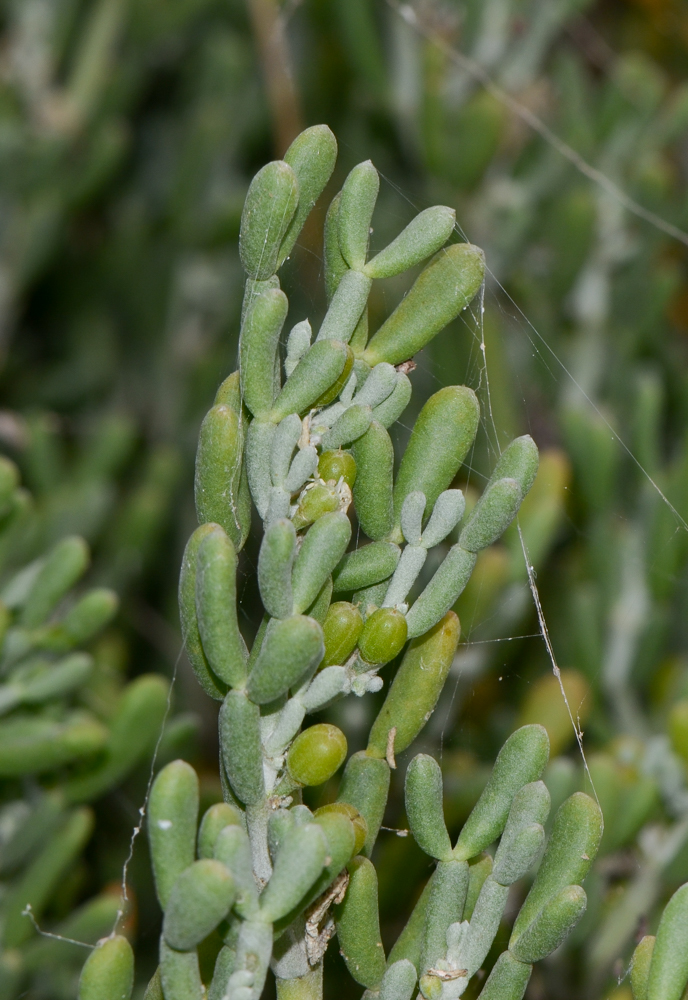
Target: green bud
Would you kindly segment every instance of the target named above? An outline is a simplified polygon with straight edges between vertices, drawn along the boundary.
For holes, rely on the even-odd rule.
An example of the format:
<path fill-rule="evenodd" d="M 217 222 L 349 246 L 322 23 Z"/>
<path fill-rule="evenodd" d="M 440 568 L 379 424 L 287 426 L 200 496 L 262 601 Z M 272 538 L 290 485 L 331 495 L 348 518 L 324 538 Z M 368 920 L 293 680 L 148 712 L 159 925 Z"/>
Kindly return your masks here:
<path fill-rule="evenodd" d="M 239 247 L 242 265 L 251 278 L 265 280 L 272 276 L 277 270 L 281 246 L 297 208 L 299 197 L 299 187 L 293 168 L 283 161 L 278 160 L 267 164 L 255 175 L 249 187 L 242 214 Z"/>
<path fill-rule="evenodd" d="M 227 916 L 236 895 L 236 890 L 232 876 L 222 863 L 214 859 L 206 858 L 193 863 L 179 875 L 171 891 L 165 911 L 163 926 L 163 936 L 169 946 L 181 951 L 187 951 L 195 947 Z"/>
<path fill-rule="evenodd" d="M 341 505 L 339 497 L 336 490 L 323 483 L 312 483 L 304 490 L 300 497 L 297 509 L 292 518 L 293 525 L 297 531 L 308 526 L 325 514 L 339 510 Z"/>
<path fill-rule="evenodd" d="M 326 293 L 328 302 L 331 300 L 343 276 L 348 271 L 348 266 L 341 253 L 339 242 L 339 214 L 341 199 L 341 192 L 334 197 L 327 211 L 324 229 L 324 272 Z"/>
<path fill-rule="evenodd" d="M 652 935 L 645 935 L 634 950 L 630 966 L 630 982 L 633 996 L 633 1000 L 648 1000 L 648 988 L 650 969 L 656 938 Z"/>
<path fill-rule="evenodd" d="M 205 693 L 216 700 L 222 700 L 226 691 L 226 685 L 214 675 L 203 648 L 196 611 L 197 559 L 201 542 L 218 527 L 213 522 L 199 526 L 190 537 L 183 556 L 179 585 L 179 604 L 182 635 L 187 654 L 197 679 Z"/>
<path fill-rule="evenodd" d="M 169 682 L 158 674 L 141 675 L 126 687 L 110 721 L 110 730 L 104 749 L 103 757 L 98 767 L 90 772 L 70 779 L 63 787 L 66 798 L 73 802 L 92 800 L 118 784 L 147 753 L 152 752 L 168 711 Z"/>
<path fill-rule="evenodd" d="M 519 961 L 506 950 L 500 956 L 493 968 L 480 994 L 480 1000 L 522 1000 L 531 976 L 532 966 Z"/>
<path fill-rule="evenodd" d="M 267 527 L 261 545 L 258 561 L 258 582 L 263 604 L 268 613 L 275 618 L 285 618 L 291 615 L 293 606 L 291 578 L 293 563 L 296 551 L 296 532 L 293 524 L 287 519 L 278 519 Z"/>
<path fill-rule="evenodd" d="M 311 127 L 301 132 L 291 144 L 284 156 L 284 161 L 292 168 L 298 184 L 298 206 L 280 246 L 278 261 L 278 268 L 290 254 L 308 215 L 331 177 L 337 157 L 337 145 L 335 137 L 329 128 L 324 124 Z"/>
<path fill-rule="evenodd" d="M 427 905 L 424 938 L 421 956 L 420 967 L 423 973 L 435 967 L 440 959 L 445 957 L 447 950 L 447 932 L 450 926 L 460 920 L 463 912 L 468 884 L 468 866 L 465 862 L 450 860 L 439 862 L 431 878 L 431 887 Z"/>
<path fill-rule="evenodd" d="M 243 401 L 254 416 L 260 416 L 269 412 L 280 389 L 278 357 L 280 335 L 287 315 L 289 301 L 281 289 L 269 289 L 253 298 L 242 322 L 239 349 L 241 389 Z"/>
<path fill-rule="evenodd" d="M 350 974 L 354 980 L 369 989 L 378 989 L 386 970 L 386 962 L 379 929 L 377 876 L 373 864 L 366 858 L 358 856 L 348 866 L 350 878 L 345 897 L 342 903 L 335 907 L 335 919 L 340 951 Z"/>
<path fill-rule="evenodd" d="M 472 512 L 467 523 L 460 534 L 459 545 L 467 551 L 476 552 L 494 543 L 503 533 L 517 514 L 522 498 L 521 489 L 514 479 L 500 479 L 488 485 Z"/>
<path fill-rule="evenodd" d="M 439 495 L 450 486 L 471 446 L 478 428 L 480 409 L 475 393 L 465 386 L 450 386 L 437 391 L 424 405 L 415 424 L 400 466 L 394 488 L 394 507 L 395 527 L 399 530 L 402 506 L 407 494 L 416 491 L 422 492 L 426 498 L 425 515 L 429 516 Z"/>
<path fill-rule="evenodd" d="M 293 742 L 287 757 L 287 767 L 291 776 L 298 784 L 306 786 L 315 786 L 325 783 L 340 767 L 346 758 L 347 750 L 347 741 L 345 736 L 336 726 L 322 723 L 311 727 L 300 733 Z"/>
<path fill-rule="evenodd" d="M 372 281 L 359 271 L 347 270 L 341 277 L 317 336 L 317 340 L 331 339 L 349 343 L 367 303 Z"/>
<path fill-rule="evenodd" d="M 352 755 L 346 765 L 339 789 L 337 802 L 352 805 L 364 818 L 367 829 L 367 833 L 363 852 L 366 856 L 370 856 L 381 825 L 387 801 L 390 781 L 390 769 L 385 759 L 372 758 L 362 751 Z"/>
<path fill-rule="evenodd" d="M 65 594 L 69 591 L 85 572 L 89 561 L 89 551 L 86 542 L 77 536 L 71 536 L 60 541 L 49 552 L 31 587 L 19 616 L 19 624 L 26 628 L 35 628 L 45 621 Z"/>
<path fill-rule="evenodd" d="M 476 562 L 475 554 L 467 551 L 458 544 L 452 547 L 427 585 L 406 614 L 409 636 L 413 638 L 424 634 L 438 622 L 454 604 L 464 589 L 470 577 Z"/>
<path fill-rule="evenodd" d="M 217 526 L 205 535 L 198 546 L 196 584 L 196 602 L 198 626 L 204 651 L 213 673 L 227 685 L 238 687 L 245 683 L 247 654 L 245 644 L 239 630 L 236 612 L 237 601 L 236 588 L 237 557 L 232 543 L 221 527 Z"/>
<path fill-rule="evenodd" d="M 391 277 L 415 266 L 434 254 L 444 245 L 454 229 L 456 214 L 454 210 L 445 206 L 433 206 L 418 214 L 392 242 L 366 264 L 364 271 L 369 277 L 375 279 Z"/>
<path fill-rule="evenodd" d="M 363 546 L 345 555 L 333 575 L 334 588 L 336 592 L 352 591 L 368 587 L 387 579 L 392 575 L 397 566 L 400 556 L 400 549 L 394 543 L 379 541 Z"/>
<path fill-rule="evenodd" d="M 387 536 L 393 528 L 393 481 L 394 451 L 390 437 L 383 425 L 374 420 L 364 435 L 353 444 L 352 453 L 356 463 L 357 477 L 353 489 L 353 496 L 359 522 L 364 532 L 371 538 L 377 541 Z"/>
<path fill-rule="evenodd" d="M 257 705 L 248 699 L 244 693 L 239 691 L 230 691 L 224 699 L 219 716 L 220 743 L 222 758 L 233 792 L 242 803 L 249 806 L 263 797 L 264 791 L 261 744 L 260 739 L 260 713 Z"/>
<path fill-rule="evenodd" d="M 684 884 L 673 895 L 664 909 L 657 933 L 651 960 L 647 990 L 647 1000 L 680 1000 L 688 980 L 688 884 Z"/>
<path fill-rule="evenodd" d="M 504 830 L 514 798 L 523 785 L 537 780 L 546 766 L 549 755 L 549 744 L 546 731 L 541 725 L 523 726 L 510 736 L 499 752 L 489 780 L 478 801 L 461 831 L 454 850 L 455 857 L 465 859 L 474 857 L 492 843 Z"/>
<path fill-rule="evenodd" d="M 577 792 L 565 801 L 555 815 L 552 831 L 545 854 L 533 884 L 515 922 L 510 944 L 511 950 L 547 903 L 568 886 L 580 883 L 586 876 L 597 853 L 603 830 L 602 814 L 596 802 L 582 792 Z"/>
<path fill-rule="evenodd" d="M 243 919 L 250 919 L 255 916 L 258 908 L 258 894 L 253 873 L 250 842 L 247 834 L 243 827 L 238 825 L 225 826 L 219 833 L 214 843 L 214 857 L 226 867 L 233 877 L 237 893 L 234 905 L 235 912 Z"/>
<path fill-rule="evenodd" d="M 334 340 L 324 340 L 315 343 L 300 361 L 285 383 L 275 402 L 271 415 L 273 422 L 277 423 L 291 413 L 305 414 L 312 408 L 325 405 L 338 396 L 349 376 L 353 363 L 353 356 L 349 346 Z"/>
<path fill-rule="evenodd" d="M 352 454 L 339 449 L 332 451 L 325 451 L 321 454 L 318 465 L 318 475 L 325 482 L 333 481 L 338 482 L 342 477 L 351 489 L 356 481 L 356 464 Z"/>
<path fill-rule="evenodd" d="M 272 621 L 248 680 L 247 692 L 250 699 L 257 704 L 267 704 L 283 694 L 305 674 L 315 669 L 322 659 L 324 649 L 322 628 L 314 619 L 302 615 L 295 615 L 286 619 Z"/>
<path fill-rule="evenodd" d="M 105 746 L 108 732 L 101 723 L 84 711 L 71 712 L 60 721 L 44 716 L 16 715 L 0 723 L 0 776 L 6 778 L 45 772 L 95 754 Z"/>
<path fill-rule="evenodd" d="M 396 754 L 407 748 L 416 737 L 432 714 L 449 671 L 458 642 L 460 631 L 459 619 L 451 610 L 433 629 L 420 638 L 412 641 L 406 652 L 382 707 L 371 729 L 367 753 L 377 757 L 386 757 L 390 740 L 389 734 L 392 729 L 396 730 L 391 749 Z"/>
<path fill-rule="evenodd" d="M 452 855 L 451 843 L 444 818 L 443 803 L 443 786 L 441 769 L 433 758 L 424 754 L 418 754 L 412 761 L 407 770 L 405 781 L 405 799 L 407 816 L 412 835 L 420 848 L 431 856 L 443 861 L 449 860 Z M 460 913 L 456 919 L 462 918 Z"/>
<path fill-rule="evenodd" d="M 571 885 L 562 889 L 548 901 L 514 943 L 510 944 L 510 951 L 520 962 L 531 963 L 541 960 L 559 947 L 582 916 L 586 909 L 587 899 L 585 892 L 579 885 Z M 661 993 L 657 997 L 668 998 L 669 994 Z M 676 1000 L 680 1000 L 680 991 L 674 994 Z"/>
<path fill-rule="evenodd" d="M 354 832 L 354 842 L 351 856 L 359 854 L 364 847 L 367 835 L 367 825 L 364 817 L 360 814 L 356 808 L 344 802 L 336 802 L 324 805 L 316 810 L 314 816 L 316 822 L 320 822 L 320 818 L 331 813 L 338 813 L 347 817 L 351 822 Z M 327 830 L 324 826 L 326 833 L 327 835 Z"/>
<path fill-rule="evenodd" d="M 366 262 L 372 216 L 379 191 L 379 174 L 369 159 L 355 166 L 346 178 L 341 194 L 338 216 L 338 235 L 340 251 L 344 259 L 351 268 L 361 270 Z"/>
<path fill-rule="evenodd" d="M 372 411 L 370 406 L 355 404 L 347 408 L 341 416 L 337 418 L 332 427 L 323 435 L 322 446 L 327 449 L 332 449 L 347 445 L 361 437 L 367 431 L 372 419 Z"/>
<path fill-rule="evenodd" d="M 440 251 L 417 278 L 411 289 L 387 320 L 372 337 L 362 357 L 371 367 L 383 360 L 396 365 L 411 358 L 427 344 L 470 303 L 483 282 L 485 264 L 483 251 L 469 244 L 457 244 Z"/>
<path fill-rule="evenodd" d="M 165 910 L 174 884 L 183 871 L 194 861 L 197 822 L 199 802 L 199 786 L 197 774 L 190 765 L 180 759 L 169 764 L 159 772 L 152 786 L 148 807 L 148 832 L 156 890 L 161 907 Z"/>
<path fill-rule="evenodd" d="M 134 978 L 134 957 L 132 948 L 126 938 L 120 935 L 116 935 L 98 942 L 83 966 L 79 981 L 79 1000 L 130 1000 Z"/>
<path fill-rule="evenodd" d="M 417 980 L 416 968 L 408 959 L 402 959 L 389 965 L 380 986 L 380 1000 L 412 1000 Z"/>
<path fill-rule="evenodd" d="M 299 614 L 307 609 L 317 596 L 326 579 L 330 576 L 344 554 L 351 536 L 351 523 L 344 513 L 338 511 L 323 515 L 310 528 L 304 538 L 301 547 L 294 563 L 292 578 L 293 605 L 295 614 Z"/>
<path fill-rule="evenodd" d="M 363 627 L 363 620 L 359 610 L 348 602 L 336 602 L 330 606 L 323 625 L 323 631 L 325 651 L 321 667 L 344 664 L 354 650 Z"/>
<path fill-rule="evenodd" d="M 382 664 L 393 660 L 403 648 L 407 638 L 407 624 L 404 615 L 400 612 L 393 608 L 386 607 L 377 610 L 367 617 L 358 644 L 361 655 L 366 662 L 373 664 Z"/>
<path fill-rule="evenodd" d="M 205 1000 L 205 991 L 201 979 L 197 951 L 179 951 L 168 946 L 165 940 L 161 935 L 159 956 L 160 962 L 160 976 L 165 1000 Z"/>
<path fill-rule="evenodd" d="M 260 898 L 260 908 L 261 918 L 268 923 L 275 922 L 293 910 L 317 879 L 325 866 L 328 855 L 328 847 L 325 835 L 320 826 L 312 822 L 299 826 L 295 826 L 287 832 L 278 850 L 272 875 Z"/>
<path fill-rule="evenodd" d="M 232 408 L 225 405 L 217 405 L 209 410 L 201 426 L 196 457 L 195 480 L 195 499 L 197 516 L 200 524 L 212 522 L 221 525 L 237 549 L 241 549 L 246 539 L 250 526 L 250 510 L 246 510 L 245 499 L 241 499 L 243 433 L 240 419 Z"/>
<path fill-rule="evenodd" d="M 242 814 L 233 806 L 224 802 L 214 803 L 205 813 L 200 824 L 198 836 L 198 854 L 200 858 L 212 858 L 214 854 L 215 843 L 220 832 L 228 825 L 242 826 Z"/>

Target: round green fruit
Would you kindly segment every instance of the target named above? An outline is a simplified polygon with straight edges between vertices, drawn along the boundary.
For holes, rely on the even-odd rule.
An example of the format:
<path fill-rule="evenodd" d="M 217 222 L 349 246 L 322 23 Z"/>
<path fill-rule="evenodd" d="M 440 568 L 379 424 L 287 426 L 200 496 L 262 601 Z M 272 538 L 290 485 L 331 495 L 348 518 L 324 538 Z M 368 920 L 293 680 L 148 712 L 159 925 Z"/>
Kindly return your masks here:
<path fill-rule="evenodd" d="M 293 742 L 287 758 L 287 768 L 290 775 L 299 785 L 312 786 L 323 784 L 336 772 L 345 760 L 347 752 L 347 741 L 345 735 L 335 726 L 328 724 L 317 724 L 300 733 Z"/>
<path fill-rule="evenodd" d="M 407 624 L 404 615 L 395 609 L 391 608 L 380 608 L 372 613 L 366 620 L 358 642 L 359 650 L 363 659 L 369 663 L 376 664 L 389 662 L 402 650 L 407 638 Z"/>
<path fill-rule="evenodd" d="M 338 449 L 324 452 L 319 459 L 318 470 L 319 477 L 326 482 L 333 481 L 338 482 L 342 477 L 351 489 L 356 479 L 356 464 L 352 455 L 348 452 Z"/>
<path fill-rule="evenodd" d="M 351 821 L 354 829 L 355 837 L 354 855 L 359 854 L 363 847 L 367 836 L 367 824 L 365 819 L 358 811 L 355 807 L 347 803 L 339 802 L 335 802 L 323 806 L 317 809 L 314 815 L 317 816 L 329 812 L 338 812 L 348 817 Z"/>
<path fill-rule="evenodd" d="M 363 620 L 359 609 L 349 602 L 334 602 L 328 610 L 323 626 L 325 654 L 321 664 L 321 668 L 333 665 L 343 665 L 356 647 L 363 628 Z"/>

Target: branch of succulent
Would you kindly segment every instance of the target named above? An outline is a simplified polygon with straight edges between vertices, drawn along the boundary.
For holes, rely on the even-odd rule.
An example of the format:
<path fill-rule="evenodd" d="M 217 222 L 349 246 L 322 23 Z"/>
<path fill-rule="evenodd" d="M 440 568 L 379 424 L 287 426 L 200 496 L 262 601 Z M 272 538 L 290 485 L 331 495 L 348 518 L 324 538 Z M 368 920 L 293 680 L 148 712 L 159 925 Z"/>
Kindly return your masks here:
<path fill-rule="evenodd" d="M 424 404 L 394 478 L 394 450 L 387 428 L 402 414 L 411 396 L 408 361 L 468 305 L 483 283 L 484 255 L 474 245 L 445 245 L 454 230 L 454 211 L 443 206 L 425 210 L 383 251 L 368 260 L 368 239 L 380 178 L 370 161 L 355 166 L 331 204 L 325 227 L 325 277 L 329 307 L 315 339 L 307 319 L 292 327 L 283 361 L 278 346 L 289 306 L 276 273 L 292 249 L 307 215 L 333 173 L 337 143 L 326 125 L 300 134 L 282 160 L 266 164 L 249 187 L 242 219 L 240 253 L 247 275 L 237 371 L 223 382 L 201 428 L 196 469 L 197 528 L 186 547 L 180 579 L 180 611 L 187 653 L 203 690 L 218 702 L 224 802 L 210 807 L 197 829 L 200 789 L 195 771 L 182 760 L 169 764 L 157 776 L 150 797 L 148 827 L 157 894 L 164 914 L 158 970 L 145 995 L 151 1000 L 259 1000 L 270 967 L 281 999 L 322 997 L 322 955 L 334 932 L 349 971 L 370 998 L 450 1000 L 463 994 L 493 945 L 511 886 L 543 859 L 502 954 L 482 989 L 483 1000 L 522 998 L 534 963 L 557 948 L 586 909 L 582 882 L 596 853 L 603 826 L 598 806 L 580 792 L 559 807 L 546 849 L 544 828 L 551 800 L 540 778 L 549 756 L 548 734 L 538 725 L 525 725 L 506 740 L 484 791 L 453 847 L 443 816 L 441 771 L 434 759 L 421 753 L 407 767 L 406 801 L 411 833 L 437 865 L 404 931 L 387 958 L 380 940 L 376 872 L 370 857 L 383 817 L 395 758 L 413 743 L 435 708 L 458 645 L 460 626 L 453 607 L 469 580 L 478 552 L 498 539 L 514 518 L 536 475 L 539 453 L 530 436 L 515 439 L 502 453 L 482 495 L 460 528 L 466 505 L 461 491 L 452 486 L 477 432 L 480 414 L 475 392 L 462 385 L 441 389 Z M 347 758 L 347 741 L 337 726 L 321 723 L 302 729 L 306 717 L 343 698 L 382 690 L 380 668 L 400 656 L 400 663 L 371 731 L 366 749 Z M 257 572 L 264 617 L 250 652 L 237 625 L 237 556 L 250 534 L 252 503 L 264 522 Z M 122 937 L 102 942 L 84 966 L 80 998 L 131 995 L 132 953 Z M 370 339 L 366 305 L 372 282 L 428 261 L 410 291 Z M 302 803 L 302 788 L 327 782 L 346 761 L 336 802 L 313 812 Z M 210 982 L 202 982 L 197 947 L 216 930 L 223 940 Z M 418 582 L 429 551 L 445 543 L 434 574 Z M 368 542 L 351 547 L 351 507 Z M 499 839 L 494 858 L 484 852 Z"/>

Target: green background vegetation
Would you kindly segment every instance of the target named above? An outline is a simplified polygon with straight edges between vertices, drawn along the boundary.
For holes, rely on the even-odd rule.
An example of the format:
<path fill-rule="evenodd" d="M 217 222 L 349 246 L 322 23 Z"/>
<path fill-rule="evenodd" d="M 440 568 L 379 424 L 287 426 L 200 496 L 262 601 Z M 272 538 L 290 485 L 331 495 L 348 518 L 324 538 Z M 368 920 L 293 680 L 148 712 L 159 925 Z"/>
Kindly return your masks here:
<path fill-rule="evenodd" d="M 176 679 L 172 712 L 157 764 L 182 755 L 200 771 L 205 806 L 218 798 L 214 707 L 200 691 L 181 653 L 175 589 L 183 544 L 195 525 L 191 485 L 198 428 L 219 383 L 235 366 L 242 279 L 237 243 L 241 206 L 252 173 L 284 150 L 301 126 L 325 121 L 337 135 L 341 154 L 332 182 L 282 274 L 295 320 L 325 314 L 319 235 L 327 202 L 355 162 L 371 157 L 383 179 L 370 247 L 383 247 L 419 210 L 437 202 L 455 207 L 462 232 L 485 250 L 490 274 L 481 312 L 452 323 L 417 359 L 412 405 L 393 432 L 402 443 L 424 399 L 444 385 L 466 383 L 478 391 L 484 415 L 466 487 L 481 489 L 499 444 L 531 432 L 542 452 L 541 471 L 520 520 L 569 703 L 582 728 L 590 769 L 607 821 L 602 850 L 587 883 L 589 911 L 562 951 L 535 969 L 528 998 L 630 1000 L 623 974 L 638 933 L 655 929 L 663 903 L 688 876 L 688 574 L 688 253 L 684 244 L 637 217 L 582 173 L 474 77 L 452 50 L 468 55 L 507 94 L 645 208 L 688 232 L 688 14 L 677 0 L 596 3 L 500 0 L 419 3 L 415 28 L 393 6 L 370 0 L 138 0 L 8 0 L 2 5 L 0 73 L 0 448 L 17 466 L 34 500 L 4 551 L 4 580 L 70 533 L 82 535 L 93 550 L 87 585 L 113 587 L 121 597 L 120 615 L 89 645 L 95 672 L 53 714 L 84 707 L 108 726 L 128 681 L 153 671 Z M 458 606 L 463 642 L 436 714 L 413 750 L 438 756 L 445 776 L 447 822 L 453 835 L 478 797 L 498 748 L 519 723 L 546 723 L 556 756 L 548 782 L 561 798 L 589 785 L 534 611 L 519 535 L 513 530 L 484 554 Z M 116 894 L 150 770 L 141 762 L 91 800 L 93 833 L 78 840 L 39 918 L 53 928 L 89 898 Z M 409 839 L 387 832 L 376 849 L 384 941 L 394 941 L 429 873 L 428 860 Z M 127 921 L 142 974 L 154 972 L 159 922 L 143 836 L 130 864 L 132 899 Z M 47 959 L 34 959 L 21 988 L 32 998 L 72 998 L 83 951 L 53 944 Z M 0 776 L 0 794 L 7 809 L 73 777 L 48 761 L 40 777 Z M 370 696 L 330 715 L 357 751 L 378 708 Z M 258 601 L 251 570 L 258 552 L 249 542 L 240 610 L 248 637 L 257 629 Z M 373 330 L 409 285 L 391 278 L 370 299 Z M 22 877 L 21 864 L 1 858 L 12 823 L 0 821 L 0 874 L 10 893 Z M 401 777 L 394 784 L 385 826 L 405 829 Z M 358 995 L 345 976 L 330 948 L 337 996 Z M 335 796 L 337 780 L 313 792 L 314 807 Z"/>

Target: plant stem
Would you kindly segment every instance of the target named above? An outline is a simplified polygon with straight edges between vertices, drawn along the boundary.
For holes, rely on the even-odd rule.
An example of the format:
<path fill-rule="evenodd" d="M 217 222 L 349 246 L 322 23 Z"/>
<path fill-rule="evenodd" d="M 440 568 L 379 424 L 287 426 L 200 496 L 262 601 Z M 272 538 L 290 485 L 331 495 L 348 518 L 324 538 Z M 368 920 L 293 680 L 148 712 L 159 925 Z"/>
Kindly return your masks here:
<path fill-rule="evenodd" d="M 284 21 L 277 0 L 249 0 L 249 9 L 258 50 L 272 118 L 276 154 L 281 157 L 302 129 L 302 119 L 298 96 L 293 78 Z"/>

